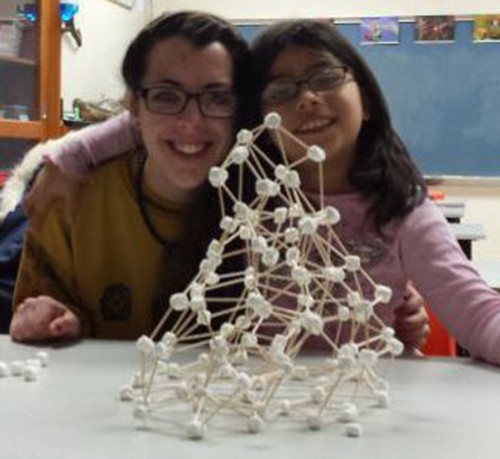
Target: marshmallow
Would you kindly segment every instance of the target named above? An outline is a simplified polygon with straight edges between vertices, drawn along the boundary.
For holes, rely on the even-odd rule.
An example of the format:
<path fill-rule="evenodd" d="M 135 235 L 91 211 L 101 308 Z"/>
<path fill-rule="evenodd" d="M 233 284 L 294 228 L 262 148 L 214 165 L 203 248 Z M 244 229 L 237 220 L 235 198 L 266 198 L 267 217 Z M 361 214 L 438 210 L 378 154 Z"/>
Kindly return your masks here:
<path fill-rule="evenodd" d="M 302 266 L 297 265 L 291 268 L 291 275 L 292 279 L 300 285 L 305 286 L 303 285 L 308 285 L 311 281 L 311 274 L 306 268 Z"/>
<path fill-rule="evenodd" d="M 257 336 L 253 333 L 245 332 L 247 333 L 244 333 L 241 339 L 241 343 L 244 347 L 248 348 L 255 347 L 258 345 L 258 341 Z"/>
<path fill-rule="evenodd" d="M 359 270 L 361 266 L 361 261 L 359 257 L 357 256 L 349 255 L 345 257 L 345 268 L 347 271 L 354 272 Z"/>
<path fill-rule="evenodd" d="M 341 409 L 340 413 L 339 414 L 339 421 L 345 423 L 352 422 L 358 419 L 359 415 L 358 409 L 357 409 L 356 405 L 355 405 L 351 403 L 345 403 Z"/>
<path fill-rule="evenodd" d="M 278 195 L 280 190 L 279 185 L 275 182 L 269 179 L 258 179 L 255 186 L 255 190 L 258 196 L 263 197 L 274 197 Z"/>
<path fill-rule="evenodd" d="M 239 372 L 237 376 L 235 381 L 236 385 L 239 390 L 243 390 L 245 391 L 250 389 L 252 385 L 252 378 L 247 374 L 243 372 Z"/>
<path fill-rule="evenodd" d="M 268 267 L 275 266 L 279 260 L 279 251 L 276 249 L 271 247 L 266 249 L 262 255 L 261 259 L 263 264 Z"/>
<path fill-rule="evenodd" d="M 307 419 L 307 423 L 310 430 L 315 430 L 313 431 L 321 430 L 323 426 L 323 420 L 321 416 L 319 415 L 310 415 Z"/>
<path fill-rule="evenodd" d="M 300 176 L 297 171 L 292 170 L 294 171 L 287 171 L 287 172 L 282 181 L 284 185 L 290 187 L 288 188 L 297 189 L 300 187 L 301 183 Z"/>
<path fill-rule="evenodd" d="M 278 164 L 274 170 L 274 174 L 276 178 L 282 181 L 284 181 L 286 178 L 287 174 L 289 171 L 289 170 L 285 165 L 281 164 Z"/>
<path fill-rule="evenodd" d="M 243 145 L 247 145 L 251 143 L 253 139 L 253 135 L 251 131 L 246 129 L 241 129 L 238 133 L 236 137 L 237 141 L 238 144 Z"/>
<path fill-rule="evenodd" d="M 326 158 L 326 154 L 324 150 L 320 147 L 316 145 L 313 145 L 308 148 L 307 153 L 308 158 L 317 163 L 319 163 L 323 162 Z"/>
<path fill-rule="evenodd" d="M 229 232 L 227 233 L 232 233 L 237 229 L 238 225 L 238 224 L 233 218 L 228 216 L 224 216 L 221 221 L 220 224 L 220 228 L 223 230 Z"/>
<path fill-rule="evenodd" d="M 39 375 L 39 367 L 29 366 L 31 365 L 26 365 L 23 371 L 22 375 L 25 381 L 31 382 L 37 380 Z"/>
<path fill-rule="evenodd" d="M 1 361 L 0 362 L 0 377 L 5 377 L 10 376 L 10 371 L 8 366 L 5 362 Z"/>
<path fill-rule="evenodd" d="M 120 388 L 119 393 L 119 397 L 120 401 L 133 401 L 134 399 L 134 392 L 133 388 L 129 385 L 125 385 Z"/>
<path fill-rule="evenodd" d="M 190 309 L 194 312 L 198 312 L 202 311 L 206 309 L 206 304 L 205 297 L 201 295 L 197 296 L 193 296 L 191 299 L 190 304 Z"/>
<path fill-rule="evenodd" d="M 286 264 L 291 267 L 296 265 L 300 261 L 300 257 L 301 255 L 300 250 L 296 247 L 292 247 L 286 250 Z"/>
<path fill-rule="evenodd" d="M 277 225 L 285 223 L 287 217 L 288 211 L 286 207 L 279 207 L 275 209 L 273 214 L 274 218 L 274 223 Z"/>
<path fill-rule="evenodd" d="M 247 289 L 251 290 L 256 288 L 257 281 L 257 277 L 255 275 L 255 269 L 252 267 L 250 267 L 245 270 L 244 279 L 244 284 Z"/>
<path fill-rule="evenodd" d="M 324 388 L 320 386 L 314 386 L 311 392 L 311 398 L 312 402 L 318 404 L 322 403 L 325 399 L 326 397 L 326 393 Z"/>
<path fill-rule="evenodd" d="M 208 178 L 211 185 L 215 188 L 219 188 L 223 186 L 227 180 L 229 175 L 227 171 L 228 170 L 226 170 L 220 167 L 214 166 L 210 168 L 210 169 Z"/>
<path fill-rule="evenodd" d="M 395 356 L 398 356 L 402 354 L 404 350 L 404 344 L 396 338 L 392 338 L 387 344 L 390 353 Z"/>
<path fill-rule="evenodd" d="M 203 310 L 198 311 L 197 316 L 197 324 L 202 325 L 209 326 L 211 322 L 211 312 L 205 309 Z"/>
<path fill-rule="evenodd" d="M 323 327 L 323 321 L 320 315 L 309 310 L 305 310 L 300 316 L 302 325 L 305 330 L 314 335 L 318 335 L 322 333 Z"/>
<path fill-rule="evenodd" d="M 349 423 L 345 425 L 345 432 L 347 436 L 356 438 L 362 436 L 363 434 L 363 429 L 361 425 L 357 423 Z"/>
<path fill-rule="evenodd" d="M 234 333 L 235 327 L 234 325 L 228 322 L 224 322 L 220 328 L 220 334 L 226 339 L 230 337 Z"/>
<path fill-rule="evenodd" d="M 172 295 L 171 296 L 169 302 L 173 310 L 178 311 L 182 311 L 188 309 L 189 305 L 189 301 L 187 295 L 184 293 L 176 293 Z"/>
<path fill-rule="evenodd" d="M 247 225 L 241 225 L 239 231 L 239 235 L 240 239 L 245 240 L 251 240 L 254 234 L 251 227 Z"/>
<path fill-rule="evenodd" d="M 195 440 L 199 440 L 205 437 L 206 433 L 206 425 L 196 419 L 194 419 L 186 425 L 186 432 L 189 439 Z"/>
<path fill-rule="evenodd" d="M 378 284 L 380 285 L 376 285 L 374 295 L 376 300 L 380 301 L 382 303 L 387 303 L 391 300 L 392 294 L 392 289 L 389 287 L 382 285 Z"/>
<path fill-rule="evenodd" d="M 291 227 L 286 229 L 284 233 L 285 241 L 288 243 L 296 243 L 299 239 L 299 233 L 297 228 L 296 228 Z"/>
<path fill-rule="evenodd" d="M 281 125 L 281 117 L 278 113 L 272 112 L 267 114 L 264 118 L 264 125 L 269 129 L 274 130 L 278 129 Z"/>
<path fill-rule="evenodd" d="M 141 353 L 149 356 L 154 354 L 156 348 L 153 340 L 147 336 L 146 335 L 142 335 L 136 342 L 136 346 L 137 348 Z"/>
<path fill-rule="evenodd" d="M 220 276 L 216 273 L 212 272 L 213 273 L 209 273 L 206 277 L 206 283 L 211 286 L 218 284 L 220 280 Z"/>
<path fill-rule="evenodd" d="M 345 279 L 345 271 L 341 268 L 332 266 L 328 266 L 324 268 L 323 269 L 323 276 L 327 279 L 337 283 L 343 282 Z"/>
<path fill-rule="evenodd" d="M 322 224 L 333 225 L 337 224 L 341 219 L 341 217 L 339 211 L 335 208 L 331 206 L 326 206 L 320 214 L 321 214 L 321 222 Z"/>
<path fill-rule="evenodd" d="M 243 145 L 238 145 L 232 150 L 229 156 L 232 162 L 239 165 L 243 164 L 248 158 L 250 153 L 248 147 Z"/>
<path fill-rule="evenodd" d="M 252 250 L 256 253 L 262 254 L 267 248 L 267 241 L 263 236 L 259 236 L 254 238 L 253 237 L 251 244 Z"/>
<path fill-rule="evenodd" d="M 304 234 L 311 235 L 315 233 L 317 229 L 317 222 L 315 218 L 307 216 L 303 216 L 299 221 L 298 226 L 300 233 Z"/>
<path fill-rule="evenodd" d="M 49 365 L 50 357 L 49 359 L 49 354 L 45 351 L 39 351 L 36 353 L 36 357 L 40 362 L 42 367 L 46 367 Z"/>
<path fill-rule="evenodd" d="M 262 431 L 264 426 L 264 422 L 261 417 L 259 417 L 255 412 L 248 420 L 247 426 L 250 433 L 258 433 Z"/>

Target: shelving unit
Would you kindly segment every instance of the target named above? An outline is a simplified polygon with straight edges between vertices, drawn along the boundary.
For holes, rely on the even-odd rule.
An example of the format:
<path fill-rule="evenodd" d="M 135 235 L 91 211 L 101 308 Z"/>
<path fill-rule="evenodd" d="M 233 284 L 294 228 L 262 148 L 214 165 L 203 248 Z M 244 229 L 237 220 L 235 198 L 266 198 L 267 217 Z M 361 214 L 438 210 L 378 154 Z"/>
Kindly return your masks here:
<path fill-rule="evenodd" d="M 0 170 L 11 167 L 32 144 L 52 138 L 57 137 L 63 133 L 61 122 L 60 95 L 61 30 L 59 14 L 59 0 L 36 0 L 37 12 L 37 20 L 35 24 L 35 35 L 36 59 L 0 55 L 0 110 L 6 106 L 19 105 L 28 108 L 29 121 L 25 120 L 0 118 Z M 18 2 L 22 4 L 22 0 L 14 0 Z"/>

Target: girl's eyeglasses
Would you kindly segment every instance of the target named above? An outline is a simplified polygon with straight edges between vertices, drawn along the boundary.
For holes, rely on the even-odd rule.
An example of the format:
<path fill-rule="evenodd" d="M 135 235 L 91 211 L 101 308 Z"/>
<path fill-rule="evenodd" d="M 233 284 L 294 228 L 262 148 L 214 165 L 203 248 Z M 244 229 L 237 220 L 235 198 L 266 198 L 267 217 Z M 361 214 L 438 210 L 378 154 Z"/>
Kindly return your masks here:
<path fill-rule="evenodd" d="M 348 71 L 347 66 L 337 66 L 324 69 L 305 78 L 294 81 L 275 81 L 268 84 L 265 88 L 262 95 L 262 100 L 264 104 L 281 104 L 294 99 L 299 95 L 303 87 L 309 88 L 313 92 L 327 91 L 335 89 L 345 82 Z"/>

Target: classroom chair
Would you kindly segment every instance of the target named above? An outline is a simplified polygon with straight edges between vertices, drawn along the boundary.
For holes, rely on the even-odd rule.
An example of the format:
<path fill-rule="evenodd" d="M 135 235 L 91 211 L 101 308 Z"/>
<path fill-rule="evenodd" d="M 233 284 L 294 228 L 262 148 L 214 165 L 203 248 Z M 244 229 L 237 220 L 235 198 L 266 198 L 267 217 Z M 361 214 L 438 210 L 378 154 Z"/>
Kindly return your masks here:
<path fill-rule="evenodd" d="M 429 318 L 430 334 L 426 343 L 421 350 L 424 355 L 433 356 L 438 356 L 457 357 L 457 346 L 456 342 L 449 334 L 443 325 L 439 321 L 433 312 L 427 307 L 426 307 Z"/>

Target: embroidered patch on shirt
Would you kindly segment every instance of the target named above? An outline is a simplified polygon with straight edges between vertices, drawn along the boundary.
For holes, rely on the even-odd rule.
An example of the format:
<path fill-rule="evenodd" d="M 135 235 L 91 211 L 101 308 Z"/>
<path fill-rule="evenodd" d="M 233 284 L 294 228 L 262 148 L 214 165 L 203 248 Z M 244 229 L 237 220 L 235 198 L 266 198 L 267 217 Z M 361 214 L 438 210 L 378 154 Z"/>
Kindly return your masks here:
<path fill-rule="evenodd" d="M 100 301 L 100 311 L 104 319 L 111 321 L 126 321 L 131 316 L 132 304 L 130 289 L 123 284 L 112 284 L 104 291 Z"/>

